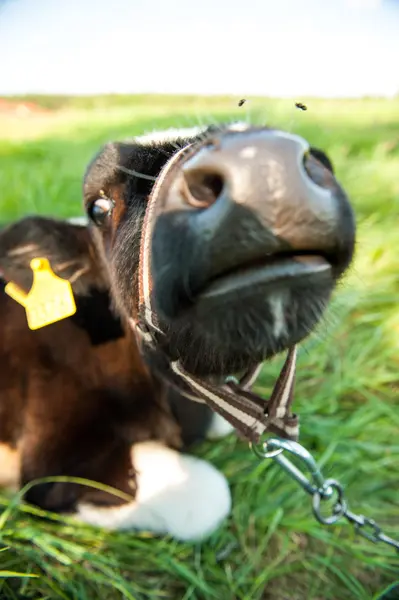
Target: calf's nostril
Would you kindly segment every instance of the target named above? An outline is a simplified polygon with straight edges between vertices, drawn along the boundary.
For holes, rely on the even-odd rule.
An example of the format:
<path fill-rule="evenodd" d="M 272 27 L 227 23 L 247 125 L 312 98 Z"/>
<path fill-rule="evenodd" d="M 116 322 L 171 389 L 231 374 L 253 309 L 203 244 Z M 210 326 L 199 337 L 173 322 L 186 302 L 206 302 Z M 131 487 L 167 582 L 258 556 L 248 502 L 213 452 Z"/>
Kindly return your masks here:
<path fill-rule="evenodd" d="M 197 170 L 185 171 L 184 176 L 182 190 L 183 196 L 186 202 L 192 206 L 198 208 L 206 208 L 213 204 L 220 196 L 224 187 L 224 179 L 220 174 L 209 172 L 211 171 Z"/>
<path fill-rule="evenodd" d="M 306 151 L 302 160 L 304 169 L 307 175 L 314 183 L 323 188 L 332 188 L 334 177 L 330 165 L 326 163 L 324 159 L 317 155 L 314 155 L 312 151 Z"/>

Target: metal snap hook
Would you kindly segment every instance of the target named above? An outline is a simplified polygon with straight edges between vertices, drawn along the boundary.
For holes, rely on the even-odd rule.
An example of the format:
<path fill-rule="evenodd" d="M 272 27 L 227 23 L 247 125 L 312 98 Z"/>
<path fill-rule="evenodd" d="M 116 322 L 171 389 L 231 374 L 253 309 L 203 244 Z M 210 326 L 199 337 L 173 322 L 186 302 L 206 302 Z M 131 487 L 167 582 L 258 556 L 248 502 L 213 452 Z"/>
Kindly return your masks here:
<path fill-rule="evenodd" d="M 270 458 L 274 458 L 283 452 L 284 450 L 283 448 L 269 449 L 269 441 L 266 441 L 256 444 L 249 442 L 250 447 L 256 456 L 261 459 Z"/>
<path fill-rule="evenodd" d="M 273 438 L 257 445 L 251 444 L 251 447 L 256 456 L 260 458 L 272 458 L 294 479 L 311 495 L 318 493 L 322 499 L 330 498 L 333 494 L 333 489 L 327 485 L 312 455 L 302 446 L 298 443 L 293 441 L 282 439 Z M 301 459 L 305 464 L 310 474 L 310 478 L 306 477 L 303 472 L 282 453 L 286 451 Z"/>
<path fill-rule="evenodd" d="M 325 500 L 319 490 L 313 494 L 312 506 L 314 515 L 319 522 L 323 524 L 330 525 L 336 523 L 340 518 L 346 514 L 347 507 L 342 486 L 335 480 L 329 479 L 325 481 L 323 488 L 328 488 L 332 490 L 332 493 L 337 495 L 336 499 L 332 508 L 332 515 L 325 517 L 323 516 L 320 509 L 322 500 Z"/>

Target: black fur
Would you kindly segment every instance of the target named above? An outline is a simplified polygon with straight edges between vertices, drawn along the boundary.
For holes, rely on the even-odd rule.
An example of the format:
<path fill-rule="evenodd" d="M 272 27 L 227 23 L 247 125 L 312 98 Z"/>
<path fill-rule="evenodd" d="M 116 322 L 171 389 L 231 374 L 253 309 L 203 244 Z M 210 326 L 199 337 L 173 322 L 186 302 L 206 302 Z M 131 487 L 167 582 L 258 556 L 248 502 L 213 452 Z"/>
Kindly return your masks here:
<path fill-rule="evenodd" d="M 113 341 L 124 336 L 124 332 L 120 317 L 115 314 L 110 310 L 111 302 L 110 292 L 106 291 L 101 291 L 96 288 L 90 288 L 88 296 L 79 296 L 76 301 L 77 305 L 77 312 L 70 318 L 73 323 L 86 332 L 90 339 L 92 345 L 98 345 Z"/>

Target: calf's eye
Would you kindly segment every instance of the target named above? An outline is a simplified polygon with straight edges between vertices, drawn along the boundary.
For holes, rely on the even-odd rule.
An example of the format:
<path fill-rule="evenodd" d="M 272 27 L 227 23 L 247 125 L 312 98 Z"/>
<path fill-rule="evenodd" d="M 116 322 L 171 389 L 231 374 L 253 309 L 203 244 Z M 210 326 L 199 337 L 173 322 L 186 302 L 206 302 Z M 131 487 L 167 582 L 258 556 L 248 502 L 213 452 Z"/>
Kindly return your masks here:
<path fill-rule="evenodd" d="M 114 206 L 114 202 L 109 198 L 105 196 L 100 197 L 92 202 L 89 208 L 89 216 L 92 221 L 98 226 L 102 226 L 104 224 L 111 214 Z"/>

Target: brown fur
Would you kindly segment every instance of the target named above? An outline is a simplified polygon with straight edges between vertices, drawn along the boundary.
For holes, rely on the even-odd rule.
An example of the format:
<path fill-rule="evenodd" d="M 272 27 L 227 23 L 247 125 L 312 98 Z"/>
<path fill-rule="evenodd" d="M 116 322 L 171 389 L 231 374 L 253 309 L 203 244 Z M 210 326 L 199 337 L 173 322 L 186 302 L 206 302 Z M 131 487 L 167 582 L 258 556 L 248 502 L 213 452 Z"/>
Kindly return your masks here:
<path fill-rule="evenodd" d="M 37 478 L 59 475 L 83 477 L 109 485 L 129 494 L 134 493 L 134 475 L 130 459 L 131 444 L 150 439 L 159 440 L 172 447 L 181 447 L 182 441 L 180 429 L 172 413 L 162 384 L 151 376 L 140 355 L 136 342 L 128 329 L 119 324 L 120 330 L 114 339 L 93 342 L 79 318 L 83 312 L 82 301 L 89 301 L 93 291 L 105 293 L 108 305 L 104 315 L 99 315 L 96 323 L 106 337 L 106 328 L 113 329 L 118 321 L 109 308 L 108 284 L 87 229 L 54 220 L 33 217 L 22 220 L 0 233 L 0 261 L 6 280 L 16 282 L 26 290 L 30 288 L 32 276 L 29 266 L 31 258 L 38 256 L 48 257 L 57 275 L 73 280 L 73 275 L 84 267 L 84 272 L 72 283 L 79 312 L 76 316 L 32 332 L 28 328 L 24 308 L 8 297 L 0 287 L 0 314 L 8 317 L 0 319 L 0 485 L 18 482 L 23 485 Z M 119 503 L 118 498 L 87 487 L 65 483 L 36 485 L 27 494 L 28 500 L 45 508 L 55 510 L 71 510 L 79 498 L 96 503 Z M 93 300 L 89 310 L 97 311 Z"/>

